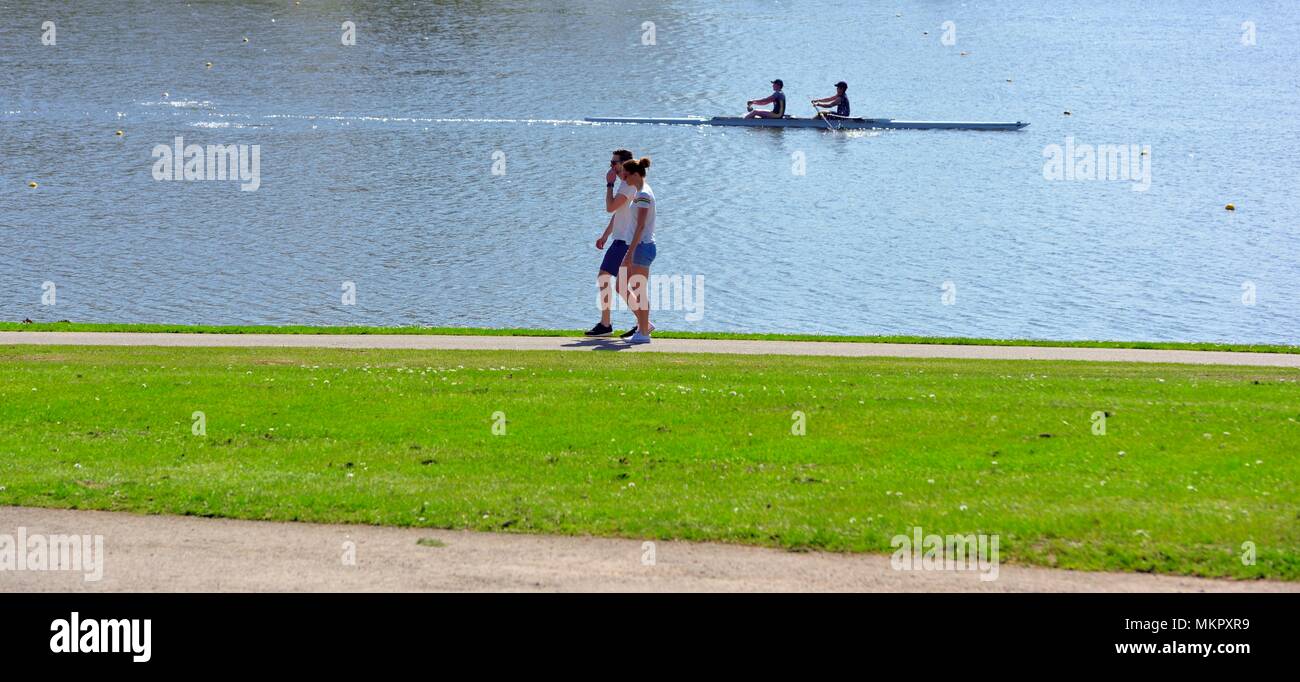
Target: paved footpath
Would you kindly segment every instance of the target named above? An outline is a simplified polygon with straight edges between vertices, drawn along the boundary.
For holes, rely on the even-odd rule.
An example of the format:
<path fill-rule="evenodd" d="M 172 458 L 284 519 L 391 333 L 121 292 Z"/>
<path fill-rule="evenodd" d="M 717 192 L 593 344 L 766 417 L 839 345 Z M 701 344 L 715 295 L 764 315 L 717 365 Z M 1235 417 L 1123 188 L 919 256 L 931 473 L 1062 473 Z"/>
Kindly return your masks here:
<path fill-rule="evenodd" d="M 1206 364 L 1251 366 L 1300 367 L 1300 354 L 1206 351 L 1048 347 L 831 342 L 662 339 L 637 347 L 615 339 L 593 339 L 574 337 L 404 335 L 193 334 L 189 333 L 80 332 L 0 332 L 0 344 L 220 347 L 296 347 L 443 350 L 601 350 L 627 352 L 703 353 L 973 359 L 1013 360 L 1066 360 Z"/>
<path fill-rule="evenodd" d="M 178 516 L 148 516 L 125 513 L 0 507 L 0 533 L 16 534 L 22 526 L 28 535 L 102 535 L 104 557 L 102 579 L 87 582 L 84 572 L 0 571 L 0 592 L 352 591 L 712 591 L 735 592 L 773 591 L 1188 592 L 1299 592 L 1300 583 L 1218 580 L 1130 573 L 1092 573 L 1000 564 L 995 580 L 981 581 L 979 571 L 894 571 L 888 555 L 797 552 L 725 544 L 655 541 L 651 560 L 643 540 L 213 519 Z"/>

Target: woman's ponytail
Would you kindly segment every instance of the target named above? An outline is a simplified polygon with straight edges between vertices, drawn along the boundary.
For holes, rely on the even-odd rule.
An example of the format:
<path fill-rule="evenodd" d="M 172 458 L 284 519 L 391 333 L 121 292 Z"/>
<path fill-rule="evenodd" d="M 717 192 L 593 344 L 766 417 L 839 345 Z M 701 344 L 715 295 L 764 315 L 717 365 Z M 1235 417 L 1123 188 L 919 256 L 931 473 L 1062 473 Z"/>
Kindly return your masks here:
<path fill-rule="evenodd" d="M 623 165 L 623 171 L 630 173 L 634 173 L 643 177 L 646 175 L 646 171 L 651 166 L 651 159 L 648 157 L 642 157 L 639 161 L 631 160 L 626 161 Z"/>

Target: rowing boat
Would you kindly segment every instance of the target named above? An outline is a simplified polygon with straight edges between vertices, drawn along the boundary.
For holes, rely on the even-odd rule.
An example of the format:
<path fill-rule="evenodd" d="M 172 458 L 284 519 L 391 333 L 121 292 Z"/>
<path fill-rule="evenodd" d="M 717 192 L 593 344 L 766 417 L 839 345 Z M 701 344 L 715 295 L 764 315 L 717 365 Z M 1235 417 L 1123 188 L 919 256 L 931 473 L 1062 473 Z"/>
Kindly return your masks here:
<path fill-rule="evenodd" d="M 781 119 L 728 117 L 640 118 L 618 117 L 586 117 L 585 122 L 600 123 L 730 126 L 776 128 L 868 129 L 942 129 L 965 130 L 1019 130 L 1030 124 L 1024 122 L 909 121 L 893 119 L 859 118 L 832 119 L 786 117 Z"/>

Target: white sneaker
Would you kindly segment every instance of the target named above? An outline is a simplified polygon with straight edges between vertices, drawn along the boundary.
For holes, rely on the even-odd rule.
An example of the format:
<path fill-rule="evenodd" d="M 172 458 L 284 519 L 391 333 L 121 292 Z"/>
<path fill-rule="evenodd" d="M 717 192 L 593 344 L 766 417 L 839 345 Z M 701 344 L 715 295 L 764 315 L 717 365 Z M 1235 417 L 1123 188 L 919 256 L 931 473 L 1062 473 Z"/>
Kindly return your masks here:
<path fill-rule="evenodd" d="M 651 343 L 651 337 L 648 335 L 642 334 L 638 332 L 629 338 L 628 342 L 632 344 L 647 344 Z"/>

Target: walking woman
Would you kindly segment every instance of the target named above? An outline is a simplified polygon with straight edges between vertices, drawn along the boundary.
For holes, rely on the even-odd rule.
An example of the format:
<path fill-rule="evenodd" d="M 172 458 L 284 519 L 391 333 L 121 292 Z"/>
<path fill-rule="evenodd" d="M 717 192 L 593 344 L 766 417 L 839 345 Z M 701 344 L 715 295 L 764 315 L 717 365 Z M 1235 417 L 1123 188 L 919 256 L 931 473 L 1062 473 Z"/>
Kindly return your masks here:
<path fill-rule="evenodd" d="M 623 260 L 619 279 L 628 281 L 628 302 L 637 319 L 637 327 L 627 341 L 634 344 L 651 343 L 650 333 L 654 330 L 649 319 L 649 269 L 656 256 L 656 247 L 654 238 L 656 207 L 654 194 L 645 177 L 652 160 L 643 156 L 639 161 L 629 160 L 623 164 L 624 182 L 637 190 L 632 205 L 631 224 L 633 229 L 627 252 Z M 621 275 L 626 272 L 626 279 Z"/>

